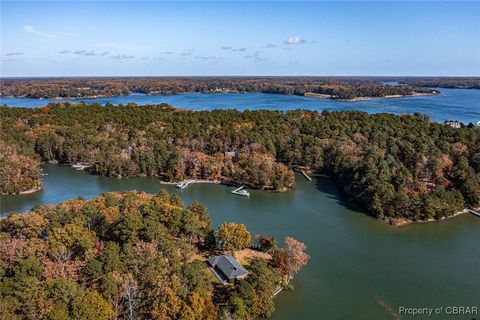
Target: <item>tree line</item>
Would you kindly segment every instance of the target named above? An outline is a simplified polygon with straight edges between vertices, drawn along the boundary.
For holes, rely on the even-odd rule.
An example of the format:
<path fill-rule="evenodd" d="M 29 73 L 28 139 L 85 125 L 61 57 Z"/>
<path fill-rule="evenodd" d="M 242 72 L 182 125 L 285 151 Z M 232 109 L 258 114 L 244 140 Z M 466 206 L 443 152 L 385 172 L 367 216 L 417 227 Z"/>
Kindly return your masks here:
<path fill-rule="evenodd" d="M 415 93 L 435 93 L 433 90 L 416 86 L 405 85 L 401 86 L 392 86 L 384 85 L 379 79 L 373 78 L 312 77 L 262 77 L 256 78 L 230 77 L 210 77 L 178 78 L 170 77 L 164 78 L 93 78 L 89 79 L 79 78 L 49 79 L 0 79 L 1 96 L 7 96 L 37 98 L 78 98 L 116 96 L 121 96 L 133 93 L 158 94 L 177 94 L 189 92 L 209 93 L 220 92 L 256 92 L 277 94 L 302 95 L 309 93 L 326 95 L 333 99 L 352 99 L 362 97 L 382 97 L 394 95 L 411 95 Z"/>
<path fill-rule="evenodd" d="M 419 220 L 449 216 L 466 206 L 479 207 L 480 189 L 480 130 L 472 125 L 455 128 L 432 122 L 424 115 L 369 114 L 357 111 L 329 112 L 318 112 L 299 110 L 285 112 L 260 110 L 239 112 L 234 110 L 192 111 L 175 109 L 167 105 L 155 105 L 139 106 L 132 104 L 121 106 L 90 104 L 54 103 L 40 109 L 0 108 L 4 130 L 0 134 L 5 144 L 15 146 L 23 154 L 45 161 L 57 161 L 66 165 L 79 162 L 89 164 L 91 173 L 113 176 L 158 176 L 166 180 L 180 180 L 190 178 L 211 179 L 280 191 L 295 187 L 293 170 L 300 168 L 312 172 L 332 175 L 345 195 L 377 218 L 390 220 L 400 218 Z"/>
<path fill-rule="evenodd" d="M 0 194 L 16 194 L 36 191 L 41 188 L 41 171 L 39 162 L 33 158 L 27 155 L 18 152 L 16 147 L 6 144 L 0 139 Z"/>
<path fill-rule="evenodd" d="M 400 80 L 400 82 L 410 86 L 433 87 L 453 88 L 472 89 L 480 89 L 480 77 L 424 77 L 418 78 L 414 77 Z"/>

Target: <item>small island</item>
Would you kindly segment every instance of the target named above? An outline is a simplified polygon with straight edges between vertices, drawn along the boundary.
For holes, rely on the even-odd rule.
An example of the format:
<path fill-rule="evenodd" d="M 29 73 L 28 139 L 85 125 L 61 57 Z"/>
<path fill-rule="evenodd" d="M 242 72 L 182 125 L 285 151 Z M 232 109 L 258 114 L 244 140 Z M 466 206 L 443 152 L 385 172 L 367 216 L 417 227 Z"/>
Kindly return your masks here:
<path fill-rule="evenodd" d="M 274 296 L 283 288 L 291 288 L 290 280 L 309 260 L 304 244 L 290 237 L 286 237 L 284 246 L 279 248 L 274 237 L 258 236 L 255 243 L 244 224 L 223 223 L 216 231 L 212 229 L 207 208 L 196 201 L 186 208 L 178 196 L 162 191 L 155 195 L 138 192 L 106 193 L 89 200 L 73 199 L 57 205 L 39 206 L 24 214 L 11 214 L 0 221 L 0 308 L 5 319 L 69 319 L 106 320 L 114 318 L 155 319 L 216 319 L 220 318 L 251 319 L 271 316 L 274 311 Z"/>

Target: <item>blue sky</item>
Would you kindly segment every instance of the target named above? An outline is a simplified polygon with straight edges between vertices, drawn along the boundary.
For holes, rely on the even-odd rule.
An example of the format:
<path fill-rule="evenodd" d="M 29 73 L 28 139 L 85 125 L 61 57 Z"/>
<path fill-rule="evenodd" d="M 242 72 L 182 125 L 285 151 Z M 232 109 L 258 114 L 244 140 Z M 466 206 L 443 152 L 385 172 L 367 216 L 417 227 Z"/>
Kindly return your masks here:
<path fill-rule="evenodd" d="M 480 2 L 210 2 L 92 2 L 12 2 L 0 1 L 1 76 L 91 76 L 180 75 L 480 75 Z"/>

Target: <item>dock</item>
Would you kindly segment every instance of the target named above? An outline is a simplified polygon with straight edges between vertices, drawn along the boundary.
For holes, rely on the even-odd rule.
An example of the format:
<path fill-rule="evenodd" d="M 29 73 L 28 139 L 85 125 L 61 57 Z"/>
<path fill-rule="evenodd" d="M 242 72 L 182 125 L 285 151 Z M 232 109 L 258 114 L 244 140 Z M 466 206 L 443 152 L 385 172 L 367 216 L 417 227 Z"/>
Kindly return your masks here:
<path fill-rule="evenodd" d="M 84 169 L 89 167 L 89 165 L 82 164 L 78 164 L 78 163 L 71 166 L 77 170 L 77 171 L 81 171 L 84 170 Z"/>
<path fill-rule="evenodd" d="M 275 296 L 280 293 L 283 289 L 280 285 L 279 288 L 278 286 L 274 293 L 274 297 Z"/>
<path fill-rule="evenodd" d="M 189 180 L 185 180 L 187 181 L 183 181 L 176 185 L 176 187 L 182 190 L 186 189 L 190 184 L 193 181 Z"/>
<path fill-rule="evenodd" d="M 233 194 L 239 195 L 241 196 L 250 197 L 250 193 L 248 191 L 244 190 L 245 186 L 242 186 L 230 192 Z"/>
<path fill-rule="evenodd" d="M 308 173 L 305 173 L 302 169 L 301 172 L 305 177 L 308 181 L 312 181 L 312 178 L 311 177 L 306 174 Z"/>
<path fill-rule="evenodd" d="M 466 209 L 464 210 L 478 217 L 480 217 L 480 212 L 475 211 L 471 209 Z"/>
<path fill-rule="evenodd" d="M 470 213 L 478 217 L 480 217 L 480 212 L 478 212 L 472 209 L 466 208 L 465 208 L 461 211 L 457 212 L 452 216 L 455 216 L 463 214 Z"/>

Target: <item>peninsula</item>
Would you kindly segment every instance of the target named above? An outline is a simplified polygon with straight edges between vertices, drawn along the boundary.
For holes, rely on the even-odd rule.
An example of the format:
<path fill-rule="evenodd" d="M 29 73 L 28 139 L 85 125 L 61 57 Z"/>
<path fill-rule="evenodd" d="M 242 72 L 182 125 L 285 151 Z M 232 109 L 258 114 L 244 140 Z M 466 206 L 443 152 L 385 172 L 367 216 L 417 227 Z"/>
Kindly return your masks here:
<path fill-rule="evenodd" d="M 396 219 L 419 220 L 440 219 L 451 216 L 467 207 L 478 207 L 480 196 L 480 129 L 474 125 L 453 127 L 429 121 L 428 116 L 417 114 L 413 115 L 369 114 L 362 112 L 316 112 L 300 110 L 286 112 L 261 110 L 240 112 L 235 110 L 193 111 L 175 109 L 168 105 L 122 106 L 92 104 L 52 103 L 45 107 L 34 109 L 0 107 L 3 128 L 0 139 L 14 151 L 30 159 L 31 172 L 37 172 L 40 161 L 53 161 L 62 164 L 88 163 L 88 170 L 94 174 L 117 177 L 156 176 L 165 181 L 181 181 L 187 179 L 210 180 L 273 191 L 285 191 L 295 187 L 294 170 L 328 174 L 335 178 L 345 197 L 359 204 L 374 217 L 395 223 Z M 8 192 L 9 181 L 4 181 L 2 192 Z"/>
<path fill-rule="evenodd" d="M 39 206 L 25 214 L 11 214 L 0 221 L 0 289 L 2 318 L 107 320 L 112 318 L 139 319 L 214 319 L 227 317 L 252 319 L 271 316 L 275 308 L 273 295 L 283 288 L 290 288 L 289 281 L 309 260 L 304 244 L 290 237 L 286 237 L 284 247 L 278 247 L 275 238 L 261 235 L 254 241 L 244 224 L 224 223 L 216 230 L 212 229 L 207 208 L 196 201 L 186 208 L 178 196 L 162 192 L 152 195 L 141 192 L 103 193 L 89 201 L 74 199 L 57 205 Z M 242 276 L 233 276 L 225 281 L 216 277 L 222 270 L 222 265 L 210 268 L 206 260 L 212 261 L 213 257 L 228 257 L 242 272 Z"/>

